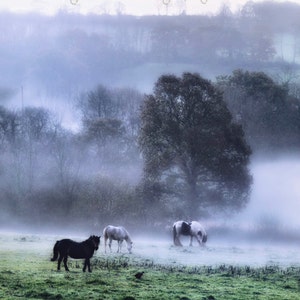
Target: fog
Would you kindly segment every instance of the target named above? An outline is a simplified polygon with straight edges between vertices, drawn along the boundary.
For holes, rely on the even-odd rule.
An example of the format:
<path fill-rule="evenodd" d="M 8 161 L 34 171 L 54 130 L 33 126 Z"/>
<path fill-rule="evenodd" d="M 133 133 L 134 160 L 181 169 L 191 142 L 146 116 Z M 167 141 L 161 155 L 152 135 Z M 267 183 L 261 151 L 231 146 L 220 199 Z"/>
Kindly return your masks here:
<path fill-rule="evenodd" d="M 268 246 L 277 242 L 294 244 L 300 241 L 299 201 L 300 197 L 299 112 L 300 103 L 299 64 L 300 59 L 299 18 L 300 6 L 289 3 L 284 4 L 264 2 L 246 6 L 234 14 L 225 9 L 215 16 L 155 16 L 139 17 L 123 15 L 79 15 L 62 12 L 50 17 L 36 14 L 15 14 L 1 13 L 0 30 L 0 66 L 2 71 L 0 75 L 0 190 L 0 224 L 2 231 L 51 235 L 46 237 L 46 249 L 58 236 L 65 235 L 81 238 L 91 234 L 100 234 L 106 224 L 115 223 L 128 227 L 136 241 L 135 254 L 151 257 L 162 246 L 156 261 L 165 260 L 169 254 L 176 263 L 195 262 L 200 250 L 214 263 L 232 263 L 237 253 L 241 256 L 240 263 L 247 263 L 251 253 L 238 248 L 233 249 L 233 244 L 239 246 L 255 242 Z M 253 133 L 260 132 L 260 127 L 245 126 L 245 133 L 253 152 L 250 163 L 250 171 L 253 176 L 253 183 L 249 202 L 243 210 L 229 214 L 217 209 L 198 217 L 207 230 L 209 238 L 205 249 L 183 247 L 180 251 L 172 247 L 171 227 L 175 217 L 183 218 L 185 212 L 164 211 L 158 206 L 148 211 L 139 192 L 143 171 L 143 161 L 137 145 L 140 107 L 144 94 L 151 93 L 155 82 L 161 74 L 180 74 L 185 71 L 198 73 L 216 83 L 216 77 L 230 75 L 236 69 L 264 72 L 279 84 L 288 88 L 286 105 L 293 118 L 286 117 L 290 131 L 275 132 L 275 121 L 258 137 Z M 118 122 L 100 125 L 113 131 L 109 138 L 98 136 L 85 125 L 92 119 L 90 107 L 78 106 L 101 85 L 116 105 L 104 117 Z M 253 246 L 252 253 L 261 255 L 259 265 L 269 262 L 272 256 L 283 265 L 291 263 L 294 252 L 283 252 L 280 258 L 277 250 L 263 251 Z M 234 120 L 241 116 L 232 111 Z M 268 112 L 276 115 L 276 107 Z M 5 116 L 12 122 L 4 123 Z M 16 133 L 13 124 L 20 130 Z M 150 245 L 149 252 L 144 251 Z"/>
<path fill-rule="evenodd" d="M 122 254 L 117 253 L 117 241 L 113 242 L 112 246 L 113 254 L 104 254 L 104 242 L 102 236 L 99 250 L 95 253 L 94 257 L 119 256 L 127 256 L 134 261 L 145 260 L 150 263 L 180 267 L 189 266 L 217 266 L 224 265 L 260 267 L 268 265 L 275 265 L 283 268 L 293 266 L 299 266 L 299 233 L 300 223 L 298 215 L 300 189 L 299 188 L 300 160 L 299 156 L 289 154 L 270 157 L 256 157 L 251 164 L 251 171 L 254 178 L 253 189 L 249 204 L 246 209 L 234 217 L 224 218 L 211 218 L 201 220 L 208 233 L 208 241 L 204 247 L 199 247 L 195 241 L 193 247 L 189 247 L 189 238 L 182 236 L 181 240 L 184 246 L 180 248 L 173 246 L 172 238 L 171 223 L 160 224 L 161 230 L 142 227 L 129 226 L 131 237 L 133 241 L 133 251 L 131 255 L 127 253 L 125 240 L 122 249 Z M 45 227 L 25 226 L 16 222 L 8 227 L 4 225 L 0 231 L 1 250 L 22 249 L 24 256 L 33 252 L 50 256 L 55 241 L 67 237 L 79 241 L 83 240 L 91 234 L 102 235 L 103 225 L 100 220 L 93 226 L 78 226 L 71 221 L 71 226 L 62 227 L 50 226 Z"/>
<path fill-rule="evenodd" d="M 279 227 L 300 228 L 300 222 L 298 213 L 300 190 L 299 186 L 300 174 L 300 157 L 297 155 L 286 155 L 282 154 L 269 157 L 254 159 L 253 160 L 251 169 L 254 176 L 254 183 L 252 189 L 251 200 L 245 211 L 240 216 L 241 222 L 252 222 L 257 224 L 261 223 L 261 224 L 270 222 L 272 226 Z"/>
<path fill-rule="evenodd" d="M 254 158 L 251 164 L 251 172 L 253 175 L 253 183 L 251 195 L 249 203 L 244 210 L 237 214 L 227 217 L 214 216 L 201 220 L 209 232 L 211 227 L 213 235 L 209 238 L 215 240 L 221 237 L 223 241 L 222 234 L 218 233 L 218 229 L 224 227 L 228 228 L 229 232 L 225 234 L 227 240 L 229 234 L 229 238 L 235 239 L 235 230 L 242 230 L 244 235 L 241 240 L 247 241 L 247 232 L 252 234 L 256 232 L 258 237 L 262 230 L 273 230 L 277 234 L 279 230 L 285 233 L 295 233 L 299 231 L 300 223 L 298 211 L 300 190 L 299 184 L 300 164 L 300 157 L 297 155 L 284 155 L 280 154 L 268 158 L 264 157 Z M 160 237 L 171 239 L 172 234 L 171 229 L 172 223 L 163 222 Z M 41 229 L 34 228 L 33 232 L 43 232 L 50 233 L 54 230 L 43 228 Z M 17 232 L 22 229 L 22 225 L 15 221 L 16 227 L 12 226 L 11 229 Z M 102 231 L 101 219 L 98 224 L 91 230 Z M 140 176 L 140 171 L 132 169 L 132 176 L 136 178 Z M 137 228 L 133 227 L 132 230 L 138 237 L 143 236 Z M 24 232 L 30 232 L 33 226 L 23 227 Z M 148 234 L 151 238 L 153 234 L 149 228 Z M 86 227 L 80 233 L 87 232 Z M 278 241 L 282 241 L 282 237 L 278 236 Z M 187 238 L 182 237 L 186 240 L 186 246 L 188 243 Z M 75 233 L 70 229 L 66 229 L 71 231 L 73 235 Z M 154 236 L 157 234 L 156 229 Z M 6 212 L 2 211 L 2 215 Z M 1 224 L 5 228 L 5 224 Z M 66 232 L 65 228 L 62 232 Z M 79 228 L 76 228 L 77 233 Z"/>

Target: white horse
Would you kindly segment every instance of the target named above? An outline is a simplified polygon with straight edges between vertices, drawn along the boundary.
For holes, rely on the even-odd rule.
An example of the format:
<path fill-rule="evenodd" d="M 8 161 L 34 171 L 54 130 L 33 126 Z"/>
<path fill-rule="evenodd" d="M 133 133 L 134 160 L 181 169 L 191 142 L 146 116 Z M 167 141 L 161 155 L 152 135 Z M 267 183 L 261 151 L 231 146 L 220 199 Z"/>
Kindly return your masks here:
<path fill-rule="evenodd" d="M 106 252 L 106 245 L 108 238 L 109 240 L 109 247 L 111 252 L 111 248 L 112 240 L 117 240 L 118 242 L 118 248 L 117 252 L 121 252 L 121 249 L 123 241 L 124 240 L 126 241 L 127 245 L 128 252 L 131 253 L 132 245 L 133 243 L 128 232 L 124 227 L 120 226 L 116 227 L 117 226 L 108 225 L 108 226 L 104 228 L 103 233 L 105 249 L 105 254 Z"/>
<path fill-rule="evenodd" d="M 190 244 L 188 245 L 192 246 L 193 238 L 195 237 L 199 244 L 199 245 L 203 245 L 206 243 L 207 239 L 207 234 L 205 230 L 201 224 L 199 222 L 195 221 L 190 222 L 182 221 L 178 221 L 173 224 L 173 241 L 175 246 L 182 246 L 181 242 L 180 241 L 180 235 L 190 236 Z"/>

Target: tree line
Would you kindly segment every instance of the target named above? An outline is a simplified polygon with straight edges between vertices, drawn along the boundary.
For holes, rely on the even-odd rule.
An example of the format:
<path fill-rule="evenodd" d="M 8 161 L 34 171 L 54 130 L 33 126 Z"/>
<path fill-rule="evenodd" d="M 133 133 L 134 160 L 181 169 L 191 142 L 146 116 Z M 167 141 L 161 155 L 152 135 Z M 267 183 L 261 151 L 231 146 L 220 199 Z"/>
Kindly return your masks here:
<path fill-rule="evenodd" d="M 1 208 L 0 223 L 4 224 L 18 220 L 24 224 L 67 226 L 74 223 L 98 227 L 109 222 L 125 223 L 129 226 L 159 222 L 171 222 L 176 218 L 205 217 L 212 213 L 229 214 L 242 209 L 249 201 L 252 179 L 249 169 L 249 163 L 252 152 L 263 151 L 267 153 L 271 151 L 293 150 L 299 148 L 300 118 L 299 99 L 287 83 L 279 83 L 264 73 L 236 70 L 230 75 L 220 76 L 213 82 L 195 73 L 184 72 L 181 76 L 166 74 L 159 77 L 151 94 L 143 95 L 139 91 L 128 88 L 112 88 L 102 85 L 80 95 L 75 104 L 80 115 L 80 131 L 74 132 L 64 129 L 58 117 L 43 107 L 25 107 L 17 111 L 0 106 L 0 196 Z"/>
<path fill-rule="evenodd" d="M 171 64 L 196 66 L 210 77 L 229 72 L 237 68 L 245 68 L 253 70 L 263 69 L 273 73 L 277 73 L 290 64 L 298 71 L 300 54 L 299 25 L 299 4 L 267 2 L 257 3 L 249 2 L 234 15 L 226 6 L 215 16 L 152 16 L 138 17 L 122 15 L 115 16 L 103 15 L 69 15 L 63 12 L 52 17 L 44 17 L 37 15 L 1 15 L 0 29 L 7 34 L 0 35 L 1 69 L 6 70 L 5 74 L 0 75 L 1 84 L 10 87 L 16 82 L 28 81 L 43 87 L 49 94 L 63 94 L 69 91 L 86 88 L 90 89 L 100 81 L 106 85 L 124 80 L 129 69 L 138 71 L 139 67 L 149 68 L 148 74 L 164 67 Z M 284 49 L 286 44 L 292 45 L 288 49 Z M 289 58 L 286 52 L 292 53 Z"/>

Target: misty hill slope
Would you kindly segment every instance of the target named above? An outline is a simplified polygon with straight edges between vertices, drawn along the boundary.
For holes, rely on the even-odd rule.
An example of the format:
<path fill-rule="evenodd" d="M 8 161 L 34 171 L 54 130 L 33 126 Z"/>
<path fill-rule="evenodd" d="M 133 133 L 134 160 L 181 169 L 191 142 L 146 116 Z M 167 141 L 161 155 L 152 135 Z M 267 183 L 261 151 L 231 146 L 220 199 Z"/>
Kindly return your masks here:
<path fill-rule="evenodd" d="M 272 73 L 282 71 L 284 63 L 292 63 L 297 69 L 300 58 L 299 48 L 300 6 L 289 3 L 280 4 L 271 2 L 265 2 L 256 4 L 247 3 L 239 13 L 234 15 L 225 9 L 215 16 L 150 16 L 140 17 L 121 15 L 117 16 L 101 15 L 75 15 L 62 12 L 52 17 L 32 14 L 18 15 L 1 13 L 0 29 L 2 33 L 0 37 L 0 68 L 5 71 L 0 74 L 1 87 L 19 88 L 22 84 L 51 96 L 64 95 L 91 88 L 100 83 L 112 86 L 133 86 L 148 91 L 157 77 L 166 72 L 196 71 L 209 78 L 228 73 L 237 68 L 268 71 Z"/>

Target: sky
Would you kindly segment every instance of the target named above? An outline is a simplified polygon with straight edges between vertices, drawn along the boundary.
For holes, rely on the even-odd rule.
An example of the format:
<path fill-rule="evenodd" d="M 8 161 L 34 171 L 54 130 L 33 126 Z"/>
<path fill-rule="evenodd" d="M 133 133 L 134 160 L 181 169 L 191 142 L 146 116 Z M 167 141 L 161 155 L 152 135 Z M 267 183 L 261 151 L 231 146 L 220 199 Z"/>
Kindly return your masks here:
<path fill-rule="evenodd" d="M 125 14 L 139 15 L 171 15 L 173 14 L 178 15 L 184 11 L 188 14 L 216 14 L 224 4 L 228 6 L 234 12 L 244 5 L 249 0 L 119 0 L 121 1 L 113 0 L 0 0 L 0 11 L 7 11 L 20 13 L 33 12 L 38 12 L 49 15 L 53 15 L 60 10 L 76 13 L 88 14 L 89 13 L 103 13 L 116 14 L 118 11 Z M 300 4 L 300 0 L 288 1 Z M 287 2 L 284 0 L 272 0 L 278 2 Z M 262 0 L 254 0 L 254 2 L 262 2 Z"/>

